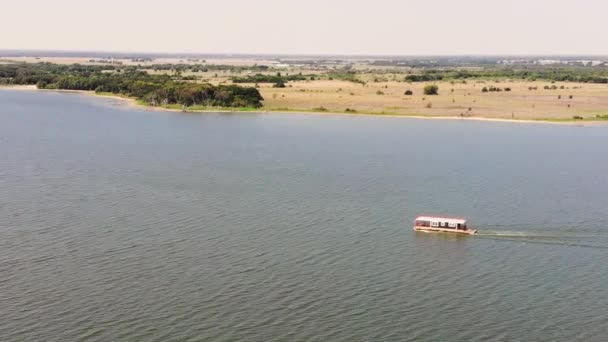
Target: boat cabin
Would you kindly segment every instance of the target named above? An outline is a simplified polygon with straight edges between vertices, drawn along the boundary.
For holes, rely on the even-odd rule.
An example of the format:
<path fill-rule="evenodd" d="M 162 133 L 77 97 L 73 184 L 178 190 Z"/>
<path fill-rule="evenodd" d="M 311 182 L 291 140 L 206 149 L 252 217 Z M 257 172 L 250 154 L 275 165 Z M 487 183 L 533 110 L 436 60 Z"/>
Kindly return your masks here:
<path fill-rule="evenodd" d="M 478 231 L 470 229 L 467 226 L 467 222 L 465 219 L 455 218 L 440 217 L 426 216 L 420 216 L 415 219 L 414 226 L 414 230 L 418 231 L 441 232 L 449 232 L 460 233 L 473 234 Z"/>

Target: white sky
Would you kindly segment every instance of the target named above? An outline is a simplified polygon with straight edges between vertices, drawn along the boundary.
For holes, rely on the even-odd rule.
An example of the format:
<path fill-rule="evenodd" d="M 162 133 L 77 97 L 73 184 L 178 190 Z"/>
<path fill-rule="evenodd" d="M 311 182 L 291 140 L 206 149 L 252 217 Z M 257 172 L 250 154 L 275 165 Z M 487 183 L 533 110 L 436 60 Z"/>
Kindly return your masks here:
<path fill-rule="evenodd" d="M 0 49 L 32 49 L 167 52 L 227 53 L 340 54 L 383 54 L 394 55 L 461 54 L 608 54 L 608 0 L 379 0 L 370 1 L 344 0 L 155 0 L 0 0 Z"/>

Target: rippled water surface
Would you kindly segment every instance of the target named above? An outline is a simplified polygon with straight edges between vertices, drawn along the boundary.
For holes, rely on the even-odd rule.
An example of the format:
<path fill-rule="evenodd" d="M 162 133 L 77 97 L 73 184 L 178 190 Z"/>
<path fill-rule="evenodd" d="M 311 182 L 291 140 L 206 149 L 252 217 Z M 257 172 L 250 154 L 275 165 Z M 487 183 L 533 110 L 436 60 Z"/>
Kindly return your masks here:
<path fill-rule="evenodd" d="M 395 118 L 243 114 L 181 114 L 130 110 L 109 100 L 66 94 L 1 90 L 0 95 L 0 341 L 555 341 L 608 341 L 608 127 L 597 127 L 421 120 Z M 465 216 L 483 233 L 474 238 L 413 233 L 410 222 L 419 213 Z"/>

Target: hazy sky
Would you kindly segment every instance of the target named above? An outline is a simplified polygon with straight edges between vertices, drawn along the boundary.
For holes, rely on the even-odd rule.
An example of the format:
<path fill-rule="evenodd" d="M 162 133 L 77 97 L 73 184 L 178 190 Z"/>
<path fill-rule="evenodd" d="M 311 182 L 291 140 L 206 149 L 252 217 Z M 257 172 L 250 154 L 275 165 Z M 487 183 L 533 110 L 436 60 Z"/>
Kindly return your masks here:
<path fill-rule="evenodd" d="M 198 0 L 147 0 L 0 0 L 0 49 L 44 49 L 161 52 L 246 53 L 394 54 L 399 55 L 444 54 L 608 54 L 607 0 L 385 0 L 364 1 L 349 0 Z"/>

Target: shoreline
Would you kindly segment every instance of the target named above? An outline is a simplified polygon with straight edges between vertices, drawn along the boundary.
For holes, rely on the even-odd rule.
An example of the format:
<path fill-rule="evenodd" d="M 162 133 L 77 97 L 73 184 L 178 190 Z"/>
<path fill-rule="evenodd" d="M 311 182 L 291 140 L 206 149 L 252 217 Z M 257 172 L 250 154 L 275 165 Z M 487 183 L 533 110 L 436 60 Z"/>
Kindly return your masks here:
<path fill-rule="evenodd" d="M 604 120 L 591 120 L 549 119 L 545 118 L 533 119 L 520 119 L 498 118 L 485 117 L 477 116 L 473 117 L 445 116 L 434 116 L 398 114 L 358 113 L 333 112 L 329 111 L 325 112 L 298 110 L 265 110 L 261 109 L 249 110 L 240 110 L 227 108 L 186 110 L 144 105 L 138 102 L 135 98 L 105 93 L 99 94 L 94 91 L 78 90 L 52 89 L 39 89 L 34 85 L 0 85 L 0 90 L 4 89 L 28 91 L 40 91 L 64 93 L 73 93 L 121 101 L 129 108 L 149 111 L 183 113 L 244 113 L 267 114 L 277 114 L 279 113 L 290 114 L 330 116 L 365 116 L 378 117 L 401 118 L 428 120 L 448 120 L 489 122 L 516 123 L 530 124 L 532 123 L 543 124 L 570 125 L 581 126 L 608 126 L 608 121 Z"/>

